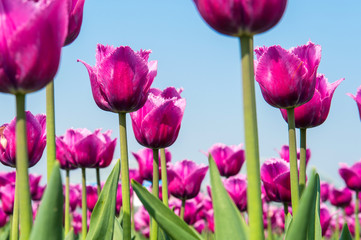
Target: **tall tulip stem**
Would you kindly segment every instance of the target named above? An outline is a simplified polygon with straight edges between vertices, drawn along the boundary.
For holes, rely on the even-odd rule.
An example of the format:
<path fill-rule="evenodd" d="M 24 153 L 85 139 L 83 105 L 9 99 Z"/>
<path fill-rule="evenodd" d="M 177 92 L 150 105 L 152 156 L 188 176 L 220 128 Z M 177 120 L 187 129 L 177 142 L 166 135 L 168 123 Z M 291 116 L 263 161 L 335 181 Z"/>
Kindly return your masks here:
<path fill-rule="evenodd" d="M 47 133 L 46 137 L 47 143 L 47 177 L 48 181 L 49 181 L 51 174 L 56 158 L 55 134 L 55 120 L 54 87 L 54 83 L 52 80 L 46 87 L 46 129 Z"/>
<path fill-rule="evenodd" d="M 82 239 L 84 240 L 86 239 L 87 231 L 87 205 L 86 182 L 86 169 L 84 168 L 82 168 Z"/>
<path fill-rule="evenodd" d="M 121 176 L 122 192 L 122 196 L 123 222 L 123 240 L 131 240 L 131 226 L 130 191 L 129 176 L 128 153 L 127 139 L 126 124 L 126 113 L 119 113 L 119 123 L 120 139 L 121 161 Z"/>
<path fill-rule="evenodd" d="M 305 128 L 301 128 L 300 131 L 300 168 L 299 179 L 300 191 L 300 195 L 301 197 L 306 184 L 306 133 L 307 129 Z"/>
<path fill-rule="evenodd" d="M 287 109 L 288 124 L 289 144 L 289 154 L 290 170 L 291 192 L 292 210 L 293 216 L 295 216 L 297 212 L 298 205 L 299 199 L 299 189 L 298 174 L 297 157 L 296 138 L 295 127 L 295 123 L 294 108 L 291 108 Z"/>
<path fill-rule="evenodd" d="M 360 192 L 356 191 L 355 194 L 356 192 L 355 201 L 355 240 L 359 240 L 360 238 L 359 239 L 360 233 L 360 224 L 358 216 L 359 210 L 359 200 L 358 193 Z"/>
<path fill-rule="evenodd" d="M 183 221 L 184 219 L 185 207 L 186 199 L 184 198 L 182 198 L 182 203 L 180 211 L 180 217 Z"/>
<path fill-rule="evenodd" d="M 162 186 L 162 199 L 164 204 L 168 207 L 168 188 L 167 171 L 166 160 L 165 149 L 163 148 L 160 149 L 161 166 L 161 170 Z"/>
<path fill-rule="evenodd" d="M 97 186 L 97 190 L 98 196 L 100 196 L 101 190 L 101 186 L 100 173 L 100 169 L 98 166 L 96 169 L 96 174 Z"/>
<path fill-rule="evenodd" d="M 30 194 L 29 184 L 28 167 L 28 157 L 27 136 L 26 125 L 25 102 L 25 94 L 16 94 L 16 110 L 17 114 L 16 121 L 16 167 L 17 177 L 18 181 L 16 181 L 17 186 L 19 195 L 20 224 L 21 230 L 20 239 L 28 239 L 30 235 L 33 220 L 32 216 L 32 212 Z"/>
<path fill-rule="evenodd" d="M 13 240 L 15 239 L 16 240 L 18 239 L 19 231 L 19 197 L 18 188 L 18 184 L 16 184 L 15 191 L 14 201 L 13 214 L 11 217 L 11 228 L 10 239 Z"/>
<path fill-rule="evenodd" d="M 69 193 L 70 189 L 70 170 L 68 169 L 66 169 L 66 178 L 65 201 L 65 234 L 66 236 L 70 229 L 70 198 Z"/>
<path fill-rule="evenodd" d="M 152 190 L 152 194 L 157 198 L 159 198 L 159 157 L 158 155 L 159 149 L 153 149 L 153 173 Z M 157 240 L 158 238 L 158 226 L 157 222 L 153 219 L 152 218 L 151 227 L 151 231 L 150 240 Z"/>
<path fill-rule="evenodd" d="M 241 48 L 242 78 L 243 88 L 244 127 L 245 135 L 245 144 L 246 160 L 248 181 L 247 196 L 250 230 L 251 234 L 249 239 L 253 240 L 264 240 L 263 215 L 261 196 L 260 164 L 259 159 L 258 133 L 257 122 L 255 92 L 254 79 L 253 36 L 240 36 Z"/>

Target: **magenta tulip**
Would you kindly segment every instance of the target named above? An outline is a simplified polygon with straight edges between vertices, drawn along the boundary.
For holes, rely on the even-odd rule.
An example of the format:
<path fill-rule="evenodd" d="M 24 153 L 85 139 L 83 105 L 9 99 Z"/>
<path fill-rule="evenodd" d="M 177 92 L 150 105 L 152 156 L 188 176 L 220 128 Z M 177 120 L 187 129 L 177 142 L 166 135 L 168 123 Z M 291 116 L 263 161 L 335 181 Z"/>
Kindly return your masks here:
<path fill-rule="evenodd" d="M 289 147 L 288 145 L 284 145 L 280 148 L 282 149 L 278 152 L 280 157 L 281 158 L 287 162 L 289 162 Z M 310 149 L 306 149 L 306 165 L 307 165 L 311 157 L 311 151 Z M 297 149 L 297 160 L 300 160 L 300 149 Z"/>
<path fill-rule="evenodd" d="M 204 219 L 200 219 L 196 221 L 193 225 L 194 229 L 200 234 L 202 233 L 206 226 L 206 223 Z"/>
<path fill-rule="evenodd" d="M 322 204 L 320 208 L 320 220 L 322 231 L 322 236 L 325 236 L 327 230 L 330 224 L 332 217 L 326 205 Z"/>
<path fill-rule="evenodd" d="M 339 85 L 344 79 L 344 78 L 337 81 L 333 83 L 329 83 L 326 77 L 322 74 L 318 74 L 316 79 L 316 83 L 315 92 L 311 100 L 304 104 L 300 106 L 295 108 L 294 112 L 295 116 L 295 124 L 296 128 L 310 128 L 318 126 L 322 124 L 326 119 L 329 113 L 332 98 L 334 93 L 336 89 Z M 282 116 L 287 123 L 287 112 L 285 109 L 281 109 Z"/>
<path fill-rule="evenodd" d="M 150 222 L 150 218 L 148 213 L 146 209 L 145 209 L 142 205 L 134 215 L 134 220 L 135 230 L 142 233 L 145 237 L 149 238 L 150 228 L 149 230 Z"/>
<path fill-rule="evenodd" d="M 65 41 L 64 46 L 71 44 L 78 36 L 81 28 L 83 17 L 83 9 L 85 1 L 86 0 L 69 0 L 68 7 L 69 18 L 67 36 Z"/>
<path fill-rule="evenodd" d="M 202 164 L 198 165 L 190 160 L 182 160 L 184 161 L 177 162 L 174 166 L 170 165 L 168 176 L 169 177 L 168 181 L 168 187 L 170 194 L 179 199 L 191 199 L 197 196 L 200 190 L 201 184 L 207 172 L 209 166 L 205 166 Z"/>
<path fill-rule="evenodd" d="M 329 195 L 330 187 L 328 183 L 326 182 L 321 182 L 320 187 L 320 198 L 322 202 L 324 202 L 328 200 L 329 199 Z"/>
<path fill-rule="evenodd" d="M 153 175 L 153 150 L 148 148 L 145 148 L 140 150 L 136 153 L 132 152 L 133 155 L 138 163 L 139 167 L 139 174 L 141 178 L 145 180 L 152 181 Z M 168 164 L 171 160 L 172 156 L 169 150 L 165 148 L 166 161 Z M 159 177 L 161 177 L 161 169 L 159 166 Z"/>
<path fill-rule="evenodd" d="M 264 32 L 268 30 L 277 24 L 281 18 L 284 12 L 286 6 L 287 0 L 256 0 L 248 1 L 244 0 L 238 1 L 232 0 L 228 1 L 214 0 L 194 0 L 199 12 L 205 21 L 214 29 L 220 33 L 233 36 L 252 35 Z"/>
<path fill-rule="evenodd" d="M 214 233 L 215 229 L 214 215 L 214 211 L 215 210 L 211 209 L 206 212 L 207 228 Z"/>
<path fill-rule="evenodd" d="M 143 180 L 143 179 L 140 174 L 140 171 L 136 169 L 129 169 L 129 177 L 130 181 L 133 180 L 137 181 L 138 183 L 142 184 Z M 168 152 L 166 149 L 166 159 L 167 157 L 167 152 Z"/>
<path fill-rule="evenodd" d="M 329 197 L 330 202 L 333 206 L 340 207 L 345 207 L 351 203 L 352 199 L 352 193 L 347 187 L 339 190 L 333 187 L 330 192 Z"/>
<path fill-rule="evenodd" d="M 77 236 L 80 232 L 81 234 L 82 226 L 82 215 L 80 213 L 76 212 L 74 212 L 73 215 L 73 220 L 72 224 L 74 231 L 74 232 Z"/>
<path fill-rule="evenodd" d="M 288 163 L 282 159 L 271 158 L 264 163 L 261 167 L 261 179 L 264 185 L 265 190 L 268 198 L 272 201 L 278 202 L 289 203 L 291 202 L 290 179 L 290 172 L 289 163 Z"/>
<path fill-rule="evenodd" d="M 7 223 L 9 219 L 9 218 L 4 211 L 0 208 L 0 228 L 4 227 Z"/>
<path fill-rule="evenodd" d="M 119 214 L 120 212 L 120 210 L 122 206 L 122 189 L 121 189 L 122 187 L 120 183 L 118 183 L 116 198 L 116 213 Z M 131 194 L 132 196 L 132 192 L 131 190 Z"/>
<path fill-rule="evenodd" d="M 339 173 L 340 175 L 343 179 L 348 188 L 349 188 L 355 191 L 360 191 L 361 189 L 361 161 L 360 161 L 358 162 L 357 162 L 350 167 L 348 167 L 348 165 L 344 163 L 341 163 L 340 166 Z"/>
<path fill-rule="evenodd" d="M 77 206 L 81 206 L 81 191 L 77 185 L 70 185 L 69 188 L 69 199 L 70 211 L 73 212 L 76 210 Z M 65 187 L 64 189 L 64 197 L 65 195 Z"/>
<path fill-rule="evenodd" d="M 232 176 L 236 175 L 240 170 L 242 166 L 245 161 L 245 153 L 243 149 L 242 150 L 242 145 L 237 145 L 239 146 L 234 145 L 228 146 L 224 144 L 220 143 L 215 143 L 208 151 L 208 153 L 211 154 L 217 166 L 221 176 L 229 177 Z"/>
<path fill-rule="evenodd" d="M 99 166 L 103 164 L 109 164 L 113 157 L 115 147 L 116 143 L 116 139 L 112 140 L 110 138 L 110 132 L 100 133 L 100 130 L 97 130 L 93 133 L 86 129 L 68 129 L 64 136 L 56 137 L 57 154 L 57 158 L 61 163 L 63 162 L 62 166 L 66 167 L 70 164 L 82 168 L 90 168 Z"/>
<path fill-rule="evenodd" d="M 233 176 L 223 181 L 224 186 L 227 191 L 234 202 L 240 211 L 242 212 L 247 210 L 247 181 L 246 176 L 239 174 L 240 175 Z"/>
<path fill-rule="evenodd" d="M 347 93 L 348 97 L 349 96 L 356 101 L 357 106 L 359 111 L 360 118 L 361 120 L 361 85 L 357 90 L 356 96 L 350 93 Z"/>
<path fill-rule="evenodd" d="M 39 184 L 41 180 L 42 176 L 41 175 L 33 174 L 29 174 L 29 182 L 31 198 L 34 200 L 34 198 L 38 193 Z"/>
<path fill-rule="evenodd" d="M 91 83 L 91 86 L 94 99 L 99 108 L 103 110 L 119 113 L 123 113 L 136 111 L 142 107 L 146 101 L 150 87 L 157 73 L 157 61 L 150 61 L 148 64 L 148 59 L 151 52 L 150 50 L 141 50 L 135 53 L 129 46 L 121 46 L 116 48 L 112 46 L 105 46 L 98 44 L 96 52 L 96 65 L 93 67 L 82 61 L 78 60 L 84 64 L 88 71 Z"/>
<path fill-rule="evenodd" d="M 198 220 L 197 215 L 197 214 L 200 210 L 201 205 L 200 207 L 192 198 L 192 200 L 186 201 L 184 211 L 185 209 L 184 216 L 184 220 L 188 225 L 192 225 Z M 170 202 L 169 200 L 169 205 L 171 209 L 174 209 L 174 211 L 179 217 L 180 213 L 182 204 L 182 201 L 178 199 L 174 198 L 171 198 Z"/>
<path fill-rule="evenodd" d="M 86 194 L 87 206 L 88 210 L 92 212 L 98 200 L 97 187 L 91 186 L 87 186 L 86 189 Z"/>
<path fill-rule="evenodd" d="M 34 92 L 42 88 L 50 82 L 54 77 L 57 71 L 60 59 L 61 49 L 64 43 L 67 33 L 68 20 L 67 5 L 67 1 L 61 0 L 55 0 L 51 1 L 43 0 L 35 1 L 25 0 L 2 0 L 0 11 L 1 18 L 0 23 L 1 27 L 0 36 L 0 73 L 0 92 L 11 93 L 13 94 Z"/>
<path fill-rule="evenodd" d="M 3 187 L 0 188 L 0 197 L 3 211 L 8 215 L 12 215 L 13 211 L 14 204 L 15 190 L 15 183 L 13 184 L 8 184 Z"/>
<path fill-rule="evenodd" d="M 27 139 L 29 166 L 30 167 L 34 166 L 40 159 L 43 153 L 44 149 L 46 145 L 46 118 L 44 114 L 39 114 L 34 116 L 30 111 L 26 111 L 26 119 Z M 16 121 L 16 117 L 8 124 L 4 124 L 0 129 L 0 162 L 7 166 L 16 168 L 16 140 L 15 133 Z"/>
<path fill-rule="evenodd" d="M 173 87 L 168 87 L 162 92 L 161 90 L 154 88 L 150 90 L 148 99 L 144 106 L 136 112 L 131 113 L 132 124 L 134 133 L 137 141 L 143 146 L 154 149 L 165 148 L 171 146 L 175 141 L 177 139 L 181 124 L 186 103 L 185 99 L 180 96 L 182 89 L 176 89 Z"/>
<path fill-rule="evenodd" d="M 319 65 L 321 56 L 321 47 L 310 42 L 305 45 L 300 46 L 287 50 L 284 49 L 278 45 L 269 47 L 262 47 L 255 50 L 257 56 L 257 60 L 255 63 L 255 79 L 259 84 L 264 98 L 271 106 L 279 108 L 291 108 L 299 106 L 309 101 L 313 97 L 315 90 L 317 69 Z"/>

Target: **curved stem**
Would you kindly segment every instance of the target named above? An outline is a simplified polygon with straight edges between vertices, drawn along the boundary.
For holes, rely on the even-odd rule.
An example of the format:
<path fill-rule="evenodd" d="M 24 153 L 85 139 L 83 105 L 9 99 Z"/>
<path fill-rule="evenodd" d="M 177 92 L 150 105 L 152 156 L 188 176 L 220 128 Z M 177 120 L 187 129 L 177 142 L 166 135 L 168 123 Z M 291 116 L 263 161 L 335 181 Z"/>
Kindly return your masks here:
<path fill-rule="evenodd" d="M 100 174 L 100 170 L 98 166 L 96 169 L 97 188 L 98 197 L 99 195 L 100 197 L 101 189 L 101 185 Z"/>
<path fill-rule="evenodd" d="M 240 38 L 241 44 L 242 72 L 244 115 L 245 146 L 247 171 L 248 180 L 247 197 L 250 228 L 249 231 L 253 234 L 249 235 L 251 240 L 264 240 L 263 214 L 261 196 L 261 191 L 260 168 L 259 157 L 258 134 L 256 108 L 254 78 L 253 36 L 242 36 Z"/>
<path fill-rule="evenodd" d="M 159 162 L 158 149 L 153 149 L 153 173 L 152 190 L 152 194 L 157 198 L 159 198 Z M 157 240 L 158 238 L 158 226 L 157 222 L 153 219 L 152 218 L 151 227 L 151 231 L 150 240 Z"/>
<path fill-rule="evenodd" d="M 356 192 L 355 203 L 355 240 L 359 240 L 360 232 L 360 224 L 358 216 L 359 210 L 359 200 L 358 193 L 360 192 L 356 191 L 355 194 Z"/>
<path fill-rule="evenodd" d="M 287 109 L 288 124 L 289 144 L 289 152 L 290 170 L 291 192 L 292 209 L 293 217 L 296 215 L 298 206 L 299 198 L 299 189 L 298 176 L 297 155 L 295 125 L 294 108 L 289 108 L 291 109 Z"/>
<path fill-rule="evenodd" d="M 47 180 L 49 181 L 53 167 L 56 157 L 55 135 L 55 120 L 54 87 L 54 83 L 52 80 L 46 87 L 46 126 L 47 136 L 46 134 L 47 142 Z"/>
<path fill-rule="evenodd" d="M 305 128 L 301 128 L 300 131 L 300 170 L 299 176 L 300 194 L 300 198 L 306 185 L 306 133 L 307 129 Z"/>
<path fill-rule="evenodd" d="M 182 202 L 180 213 L 180 217 L 183 221 L 184 219 L 185 207 L 186 199 L 184 198 L 183 197 Z"/>
<path fill-rule="evenodd" d="M 84 168 L 82 168 L 82 239 L 84 240 L 86 239 L 87 231 L 87 206 L 86 183 L 86 169 Z"/>
<path fill-rule="evenodd" d="M 166 160 L 165 149 L 163 148 L 160 149 L 161 166 L 161 170 L 162 188 L 162 200 L 164 204 L 168 207 L 168 186 L 167 173 Z"/>
<path fill-rule="evenodd" d="M 130 197 L 130 190 L 129 177 L 128 154 L 127 138 L 126 125 L 126 113 L 119 113 L 119 123 L 120 139 L 121 161 L 121 179 L 122 189 L 122 193 L 123 225 L 123 240 L 131 240 L 131 220 Z"/>
<path fill-rule="evenodd" d="M 16 94 L 16 109 L 17 113 L 16 124 L 16 169 L 18 182 L 16 180 L 19 196 L 20 223 L 21 230 L 20 239 L 28 239 L 30 235 L 33 220 L 32 216 L 32 212 L 30 194 L 29 184 L 28 167 L 28 159 L 27 136 L 26 126 L 25 103 L 25 94 Z"/>
<path fill-rule="evenodd" d="M 14 240 L 18 240 L 19 230 L 19 197 L 18 188 L 18 184 L 16 184 L 15 188 L 14 205 L 13 210 L 13 214 L 11 217 L 11 232 L 10 239 Z"/>
<path fill-rule="evenodd" d="M 70 170 L 68 169 L 66 169 L 66 182 L 65 205 L 65 234 L 66 236 L 70 229 L 70 198 L 69 194 L 70 182 Z"/>

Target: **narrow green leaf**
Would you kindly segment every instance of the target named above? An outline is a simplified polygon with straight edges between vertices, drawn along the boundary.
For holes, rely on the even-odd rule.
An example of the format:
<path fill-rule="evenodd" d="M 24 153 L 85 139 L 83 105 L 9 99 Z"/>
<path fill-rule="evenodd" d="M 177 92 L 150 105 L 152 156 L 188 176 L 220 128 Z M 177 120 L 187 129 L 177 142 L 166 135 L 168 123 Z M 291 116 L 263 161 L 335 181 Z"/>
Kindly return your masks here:
<path fill-rule="evenodd" d="M 120 172 L 120 160 L 118 160 L 111 173 L 107 179 L 92 213 L 91 218 L 89 229 L 86 239 L 89 240 L 99 239 L 106 240 L 111 240 L 113 237 L 114 223 L 115 215 L 116 197 L 119 178 Z"/>
<path fill-rule="evenodd" d="M 338 239 L 341 240 L 351 240 L 353 239 L 349 230 L 347 223 L 346 222 L 343 226 L 340 238 Z"/>
<path fill-rule="evenodd" d="M 248 239 L 248 228 L 241 215 L 238 209 L 234 203 L 231 199 L 228 193 L 225 189 L 220 177 L 217 167 L 211 155 L 209 155 L 209 161 L 211 181 L 211 186 L 213 205 L 214 210 L 215 226 L 215 235 L 216 239 Z"/>
<path fill-rule="evenodd" d="M 33 228 L 31 232 L 30 240 L 47 240 L 51 239 L 54 240 L 63 240 L 63 196 L 62 183 L 58 161 L 54 165 L 50 178 L 49 182 L 47 186 L 39 208 L 37 214 Z"/>
<path fill-rule="evenodd" d="M 68 233 L 65 238 L 65 240 L 75 240 L 76 238 L 76 236 L 74 232 L 74 231 L 73 227 Z"/>
<path fill-rule="evenodd" d="M 293 219 L 292 215 L 289 213 L 288 213 L 286 217 L 285 228 L 285 239 L 287 239 L 287 235 L 288 231 Z"/>
<path fill-rule="evenodd" d="M 310 219 L 315 219 L 315 207 L 317 195 L 317 187 L 319 183 L 319 178 L 318 174 L 314 171 L 308 184 L 302 196 L 297 213 L 297 215 L 293 218 L 292 222 L 289 227 L 286 236 L 286 240 L 302 240 L 307 239 L 310 222 Z"/>
<path fill-rule="evenodd" d="M 320 222 L 320 182 L 319 177 L 316 177 L 316 191 L 314 194 L 314 204 L 311 205 L 311 215 L 309 220 L 308 233 L 308 240 L 321 240 L 322 238 L 322 230 Z"/>
<path fill-rule="evenodd" d="M 137 182 L 132 180 L 132 186 L 138 197 L 145 207 L 150 215 L 150 216 L 154 218 L 162 229 L 174 240 L 198 240 L 202 239 L 200 235 L 195 233 L 190 227 L 173 212 L 167 207 L 158 199 L 154 196 L 146 189 Z"/>
<path fill-rule="evenodd" d="M 166 233 L 163 229 L 162 231 L 162 228 L 159 228 L 158 233 L 158 240 L 172 240 Z"/>
<path fill-rule="evenodd" d="M 114 229 L 113 236 L 113 240 L 123 240 L 123 230 L 117 218 L 115 218 L 114 223 Z"/>

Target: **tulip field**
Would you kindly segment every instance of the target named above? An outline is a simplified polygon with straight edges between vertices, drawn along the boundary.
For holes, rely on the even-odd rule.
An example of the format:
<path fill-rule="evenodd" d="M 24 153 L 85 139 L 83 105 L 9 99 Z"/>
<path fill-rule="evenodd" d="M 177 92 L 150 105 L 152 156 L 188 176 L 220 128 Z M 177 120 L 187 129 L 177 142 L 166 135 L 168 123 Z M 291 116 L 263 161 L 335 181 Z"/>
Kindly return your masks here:
<path fill-rule="evenodd" d="M 354 126 L 346 126 L 346 120 L 361 118 L 361 80 L 342 94 L 353 107 L 341 106 L 355 113 L 332 125 L 326 125 L 335 101 L 349 76 L 348 71 L 340 67 L 343 60 L 350 65 L 356 61 L 342 59 L 331 68 L 321 67 L 324 61 L 335 62 L 335 48 L 323 47 L 325 41 L 313 32 L 301 31 L 305 41 L 293 35 L 309 19 L 297 20 L 300 26 L 292 26 L 295 32 L 286 33 L 278 27 L 299 13 L 312 19 L 312 14 L 295 10 L 296 3 L 285 0 L 194 0 L 187 3 L 146 3 L 90 2 L 83 0 L 0 0 L 0 101 L 5 98 L 0 119 L 9 119 L 0 123 L 0 161 L 2 165 L 0 173 L 0 240 L 239 240 L 360 240 L 361 160 L 348 161 L 347 157 L 361 149 L 355 143 L 352 151 L 344 146 L 351 146 L 342 133 L 349 131 L 359 136 Z M 182 16 L 189 4 L 193 10 L 177 25 L 184 38 L 176 40 L 172 17 Z M 232 48 L 233 39 L 238 45 L 237 54 L 228 57 L 239 65 L 233 65 L 216 52 Z M 337 177 L 341 180 L 338 184 L 335 175 L 328 172 L 334 162 L 326 158 L 340 153 L 345 159 L 338 159 Z M 339 43 L 340 52 L 359 56 L 353 44 Z M 327 17 L 324 9 L 315 11 L 321 16 L 307 28 L 320 32 L 316 25 Z M 340 41 L 346 39 L 349 27 L 345 25 L 344 32 L 337 30 L 332 36 Z M 185 87 L 172 79 L 164 80 L 169 72 L 186 83 Z M 204 160 L 191 159 L 195 147 Z M 61 80 L 63 68 L 71 77 L 71 81 Z M 291 39 L 292 46 L 277 43 L 282 39 Z M 319 142 L 313 140 L 316 133 L 326 133 Z M 278 112 L 278 122 L 274 121 L 268 111 Z M 229 82 L 233 85 L 222 94 L 224 83 Z M 271 157 L 265 157 L 264 150 L 274 149 Z M 334 16 L 342 21 L 348 17 L 341 10 L 342 16 Z M 232 101 L 224 101 L 239 88 Z M 321 148 L 331 138 L 334 145 Z M 267 35 L 276 43 L 268 45 Z M 234 108 L 235 98 L 241 104 Z M 177 70 L 167 71 L 173 64 Z M 78 85 L 83 79 L 87 87 Z M 110 41 L 105 32 L 114 36 Z M 287 14 L 289 4 L 293 14 Z M 324 127 L 326 132 L 315 132 Z M 72 56 L 72 61 L 68 61 L 67 54 Z M 92 99 L 86 102 L 87 93 Z M 234 66 L 238 72 L 231 74 Z"/>

